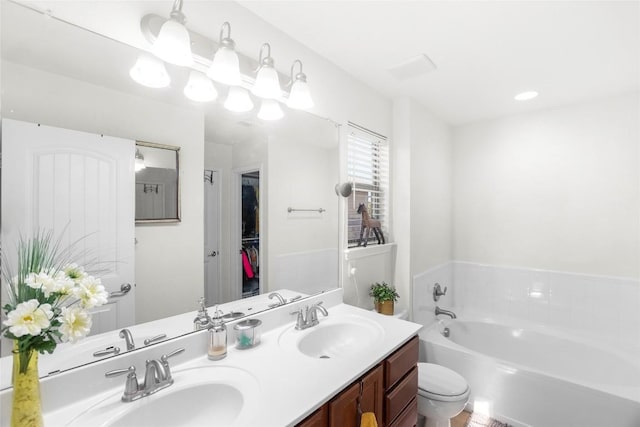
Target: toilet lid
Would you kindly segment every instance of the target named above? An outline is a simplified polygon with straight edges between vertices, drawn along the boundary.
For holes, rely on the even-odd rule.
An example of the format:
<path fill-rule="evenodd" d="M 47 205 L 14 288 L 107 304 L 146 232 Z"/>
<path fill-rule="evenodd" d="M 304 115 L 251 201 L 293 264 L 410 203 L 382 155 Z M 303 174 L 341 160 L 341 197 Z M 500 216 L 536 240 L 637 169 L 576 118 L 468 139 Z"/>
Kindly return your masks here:
<path fill-rule="evenodd" d="M 418 363 L 418 378 L 419 394 L 426 395 L 432 395 L 446 397 L 451 397 L 463 395 L 468 389 L 468 385 L 466 381 L 462 376 L 450 369 L 443 366 L 431 363 Z"/>

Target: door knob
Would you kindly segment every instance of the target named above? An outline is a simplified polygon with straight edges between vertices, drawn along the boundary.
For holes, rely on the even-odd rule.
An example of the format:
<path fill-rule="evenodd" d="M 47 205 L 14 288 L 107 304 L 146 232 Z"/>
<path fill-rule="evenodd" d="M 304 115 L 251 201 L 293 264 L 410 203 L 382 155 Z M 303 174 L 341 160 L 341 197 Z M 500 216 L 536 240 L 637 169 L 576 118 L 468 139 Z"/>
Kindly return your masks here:
<path fill-rule="evenodd" d="M 213 257 L 217 256 L 218 252 L 214 250 L 212 251 L 208 254 L 208 256 Z"/>

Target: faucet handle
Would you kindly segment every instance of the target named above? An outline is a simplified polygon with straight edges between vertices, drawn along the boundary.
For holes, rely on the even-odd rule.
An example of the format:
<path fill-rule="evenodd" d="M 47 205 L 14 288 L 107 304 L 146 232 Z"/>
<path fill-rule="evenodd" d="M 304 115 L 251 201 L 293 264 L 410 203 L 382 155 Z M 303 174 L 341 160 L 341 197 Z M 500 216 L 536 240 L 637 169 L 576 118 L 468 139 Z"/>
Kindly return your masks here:
<path fill-rule="evenodd" d="M 125 369 L 118 369 L 106 372 L 105 377 L 109 378 L 127 374 L 127 377 L 125 385 L 125 390 L 121 400 L 128 402 L 132 400 L 139 392 L 139 386 L 136 374 L 136 368 L 132 365 Z"/>
<path fill-rule="evenodd" d="M 164 373 L 166 382 L 167 381 L 171 381 L 172 377 L 168 361 L 169 358 L 177 355 L 185 351 L 184 347 L 175 350 L 167 354 L 162 355 L 160 359 L 165 372 Z"/>
<path fill-rule="evenodd" d="M 289 313 L 292 315 L 297 315 L 296 324 L 295 329 L 299 330 L 304 328 L 305 321 L 303 311 L 303 309 L 301 308 L 297 310 Z M 307 308 L 308 311 L 308 305 L 306 308 Z"/>
<path fill-rule="evenodd" d="M 443 290 L 441 287 L 439 283 L 435 283 L 434 285 L 433 292 L 433 300 L 437 302 L 439 300 L 440 296 L 442 296 L 446 295 L 447 290 L 447 286 L 445 286 Z"/>

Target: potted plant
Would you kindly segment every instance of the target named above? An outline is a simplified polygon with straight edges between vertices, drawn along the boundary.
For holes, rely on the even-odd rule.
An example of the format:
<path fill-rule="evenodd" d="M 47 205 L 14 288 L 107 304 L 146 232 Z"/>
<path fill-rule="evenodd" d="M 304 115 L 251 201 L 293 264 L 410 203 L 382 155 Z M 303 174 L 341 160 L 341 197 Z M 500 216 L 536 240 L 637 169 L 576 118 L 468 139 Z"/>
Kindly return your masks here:
<path fill-rule="evenodd" d="M 370 290 L 369 295 L 373 297 L 376 311 L 382 314 L 393 315 L 394 311 L 394 303 L 400 297 L 394 287 L 391 286 L 384 282 L 380 283 L 376 283 L 372 284 Z"/>

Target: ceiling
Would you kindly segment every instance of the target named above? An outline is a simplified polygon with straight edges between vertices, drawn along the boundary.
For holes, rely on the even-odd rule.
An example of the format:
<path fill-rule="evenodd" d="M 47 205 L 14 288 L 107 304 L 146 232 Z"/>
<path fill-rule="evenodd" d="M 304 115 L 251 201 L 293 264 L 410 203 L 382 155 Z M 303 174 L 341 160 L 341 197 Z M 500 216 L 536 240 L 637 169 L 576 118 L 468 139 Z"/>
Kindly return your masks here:
<path fill-rule="evenodd" d="M 409 96 L 444 120 L 455 125 L 527 111 L 554 107 L 640 89 L 640 1 L 323 1 L 309 0 L 287 1 L 250 1 L 240 0 L 240 4 L 387 97 Z M 402 81 L 393 78 L 388 69 L 420 54 L 425 54 L 437 65 L 435 71 Z M 512 99 L 516 94 L 528 90 L 539 91 L 538 97 L 525 103 Z"/>
<path fill-rule="evenodd" d="M 215 40 L 221 23 L 239 5 L 262 18 L 264 25 L 233 13 L 231 19 L 239 49 L 261 45 L 265 26 L 273 25 L 298 42 L 306 46 L 389 99 L 402 96 L 410 97 L 450 124 L 456 125 L 528 111 L 551 108 L 640 89 L 640 1 L 567 1 L 551 0 L 455 1 L 403 0 L 381 1 L 341 1 L 335 0 L 255 1 L 183 0 L 188 27 Z M 32 4 L 98 32 L 140 48 L 147 43 L 142 37 L 138 25 L 141 16 L 147 13 L 166 15 L 172 4 L 170 0 L 152 1 L 94 1 L 18 0 Z M 404 80 L 397 80 L 388 69 L 420 54 L 426 54 L 436 65 L 435 71 Z M 534 89 L 541 94 L 532 101 L 518 102 L 513 99 L 516 93 Z M 279 63 L 292 63 L 286 52 L 276 52 Z M 313 89 L 313 68 L 305 67 Z"/>

